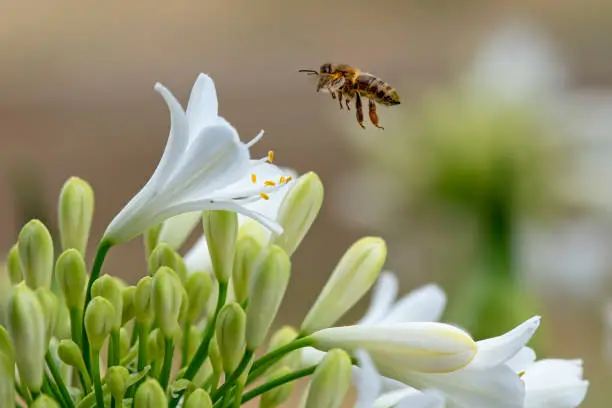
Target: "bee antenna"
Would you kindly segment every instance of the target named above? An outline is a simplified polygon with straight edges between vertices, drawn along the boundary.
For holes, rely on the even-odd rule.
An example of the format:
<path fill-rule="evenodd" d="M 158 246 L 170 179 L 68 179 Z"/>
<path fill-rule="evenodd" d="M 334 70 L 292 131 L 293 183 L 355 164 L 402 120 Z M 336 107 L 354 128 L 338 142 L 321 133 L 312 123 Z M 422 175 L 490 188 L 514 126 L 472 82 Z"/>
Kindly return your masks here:
<path fill-rule="evenodd" d="M 309 69 L 301 69 L 297 71 L 306 73 L 310 75 L 318 75 L 318 71 Z"/>

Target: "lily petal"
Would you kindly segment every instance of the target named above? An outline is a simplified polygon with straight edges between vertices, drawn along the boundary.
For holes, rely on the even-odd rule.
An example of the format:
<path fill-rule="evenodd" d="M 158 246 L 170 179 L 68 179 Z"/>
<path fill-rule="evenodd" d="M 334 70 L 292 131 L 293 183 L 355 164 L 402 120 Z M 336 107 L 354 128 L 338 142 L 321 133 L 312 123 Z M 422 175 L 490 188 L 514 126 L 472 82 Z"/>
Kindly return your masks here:
<path fill-rule="evenodd" d="M 557 408 L 574 408 L 581 404 L 585 397 L 589 386 L 589 382 L 582 379 L 582 360 L 575 360 L 546 359 L 538 361 L 528 368 L 522 378 L 525 383 L 526 391 L 526 408 L 546 407 Z"/>
<path fill-rule="evenodd" d="M 397 278 L 392 272 L 383 271 L 380 275 L 372 291 L 370 305 L 363 317 L 357 324 L 365 326 L 380 323 L 391 307 L 397 295 L 398 289 L 398 283 Z"/>
<path fill-rule="evenodd" d="M 438 321 L 441 317 L 446 305 L 446 296 L 443 290 L 438 286 L 434 284 L 428 284 L 409 293 L 401 299 L 393 306 L 388 314 L 382 319 L 381 324 L 389 324 L 401 322 L 421 322 Z"/>
<path fill-rule="evenodd" d="M 208 248 L 207 242 L 205 236 L 201 236 L 198 240 L 194 245 L 186 254 L 183 258 L 188 271 L 190 272 L 203 271 L 212 271 L 212 264 Z"/>
<path fill-rule="evenodd" d="M 372 408 L 376 399 L 380 393 L 382 386 L 382 382 L 379 374 L 373 362 L 368 353 L 361 349 L 356 351 L 355 354 L 361 368 L 359 371 L 353 370 L 352 375 L 353 380 L 358 391 L 358 399 L 355 408 Z"/>
<path fill-rule="evenodd" d="M 536 355 L 533 349 L 527 347 L 523 347 L 516 355 L 509 360 L 504 363 L 514 370 L 514 372 L 519 373 L 525 370 L 529 367 L 534 363 L 536 359 Z"/>
<path fill-rule="evenodd" d="M 194 137 L 205 125 L 212 124 L 217 120 L 218 114 L 218 103 L 215 84 L 213 80 L 208 75 L 201 73 L 196 80 L 192 89 L 186 111 L 186 115 L 191 129 L 191 136 Z"/>
<path fill-rule="evenodd" d="M 200 221 L 202 215 L 200 211 L 193 212 L 185 213 L 165 220 L 159 233 L 158 242 L 161 243 L 165 243 L 175 250 L 180 248 Z"/>

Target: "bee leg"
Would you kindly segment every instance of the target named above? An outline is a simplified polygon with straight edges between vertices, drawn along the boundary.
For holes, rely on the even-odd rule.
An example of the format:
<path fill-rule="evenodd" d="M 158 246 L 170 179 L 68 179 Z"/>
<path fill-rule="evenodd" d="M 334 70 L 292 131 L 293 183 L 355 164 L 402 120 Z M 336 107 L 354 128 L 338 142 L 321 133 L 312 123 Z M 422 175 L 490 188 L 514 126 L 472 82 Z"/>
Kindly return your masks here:
<path fill-rule="evenodd" d="M 365 129 L 365 127 L 363 123 L 364 121 L 363 107 L 361 98 L 359 94 L 358 93 L 354 96 L 356 96 L 356 107 L 355 105 L 356 110 L 356 114 L 357 120 L 360 126 L 364 129 Z"/>
<path fill-rule="evenodd" d="M 380 129 L 384 129 L 384 127 L 380 126 L 377 114 L 376 107 L 375 103 L 370 99 L 369 102 L 369 116 L 371 121 L 374 126 Z"/>
<path fill-rule="evenodd" d="M 342 93 L 341 91 L 337 91 L 338 99 L 340 107 L 340 109 L 343 109 L 342 101 L 343 95 L 342 97 Z"/>
<path fill-rule="evenodd" d="M 330 94 L 333 100 L 334 99 L 335 101 L 336 97 L 335 93 L 330 90 Z"/>
<path fill-rule="evenodd" d="M 345 104 L 347 108 L 348 111 L 352 110 L 350 108 L 350 99 L 347 97 L 345 100 Z"/>

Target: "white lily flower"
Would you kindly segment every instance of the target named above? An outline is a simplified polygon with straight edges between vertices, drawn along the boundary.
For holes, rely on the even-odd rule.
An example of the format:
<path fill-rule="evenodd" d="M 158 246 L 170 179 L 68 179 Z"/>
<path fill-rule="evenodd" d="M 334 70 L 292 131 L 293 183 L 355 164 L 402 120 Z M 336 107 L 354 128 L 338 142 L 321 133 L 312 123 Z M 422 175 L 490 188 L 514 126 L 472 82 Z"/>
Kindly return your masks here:
<path fill-rule="evenodd" d="M 165 100 L 169 108 L 171 119 L 170 133 L 166 147 L 157 168 L 147 183 L 128 203 L 111 222 L 104 235 L 104 239 L 114 244 L 128 241 L 151 227 L 159 224 L 172 217 L 187 213 L 205 210 L 223 210 L 234 211 L 256 220 L 276 233 L 283 233 L 279 224 L 244 205 L 264 198 L 280 187 L 251 182 L 251 174 L 256 172 L 268 159 L 250 160 L 249 148 L 261 139 L 263 131 L 247 144 L 240 141 L 237 131 L 224 119 L 217 115 L 217 100 L 213 80 L 201 73 L 194 84 L 186 113 L 169 90 L 158 82 L 154 88 Z"/>

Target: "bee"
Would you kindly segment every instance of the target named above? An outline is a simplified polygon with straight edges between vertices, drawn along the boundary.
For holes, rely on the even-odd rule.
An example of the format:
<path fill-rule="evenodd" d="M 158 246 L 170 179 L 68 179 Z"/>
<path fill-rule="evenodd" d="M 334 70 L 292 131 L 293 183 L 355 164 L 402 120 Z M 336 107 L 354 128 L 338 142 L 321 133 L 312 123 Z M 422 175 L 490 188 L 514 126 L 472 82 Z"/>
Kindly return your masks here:
<path fill-rule="evenodd" d="M 348 111 L 350 111 L 350 102 L 355 99 L 356 118 L 360 126 L 365 130 L 362 98 L 368 99 L 368 108 L 370 120 L 374 126 L 380 129 L 384 129 L 379 123 L 376 107 L 376 103 L 387 106 L 397 105 L 401 103 L 396 90 L 383 80 L 369 73 L 362 72 L 356 68 L 345 64 L 333 65 L 329 63 L 325 63 L 320 67 L 319 71 L 304 69 L 298 71 L 311 75 L 317 75 L 318 79 L 316 88 L 318 92 L 322 91 L 331 94 L 333 99 L 338 99 L 341 109 L 343 109 L 342 101 L 344 100 Z"/>

